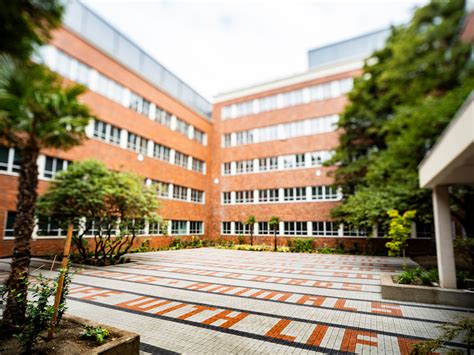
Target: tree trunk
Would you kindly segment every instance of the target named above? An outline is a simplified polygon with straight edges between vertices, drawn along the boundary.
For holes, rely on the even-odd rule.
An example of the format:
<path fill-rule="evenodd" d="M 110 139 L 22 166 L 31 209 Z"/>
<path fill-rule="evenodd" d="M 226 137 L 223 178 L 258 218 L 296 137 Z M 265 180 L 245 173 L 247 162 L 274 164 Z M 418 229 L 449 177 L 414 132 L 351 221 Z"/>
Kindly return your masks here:
<path fill-rule="evenodd" d="M 11 329 L 24 322 L 27 297 L 29 267 L 31 255 L 30 250 L 30 243 L 35 223 L 35 205 L 37 197 L 38 173 L 37 159 L 39 154 L 39 149 L 35 143 L 30 141 L 27 147 L 21 151 L 22 155 L 22 160 L 19 178 L 18 187 L 17 203 L 16 207 L 17 213 L 13 228 L 15 237 L 10 274 L 7 283 L 7 293 L 8 291 L 6 306 L 3 315 L 3 324 L 7 329 Z"/>
<path fill-rule="evenodd" d="M 250 233 L 250 236 L 251 246 L 253 246 L 253 233 Z"/>
<path fill-rule="evenodd" d="M 274 235 L 274 250 L 276 253 L 277 249 L 277 241 L 276 230 L 275 228 Z"/>

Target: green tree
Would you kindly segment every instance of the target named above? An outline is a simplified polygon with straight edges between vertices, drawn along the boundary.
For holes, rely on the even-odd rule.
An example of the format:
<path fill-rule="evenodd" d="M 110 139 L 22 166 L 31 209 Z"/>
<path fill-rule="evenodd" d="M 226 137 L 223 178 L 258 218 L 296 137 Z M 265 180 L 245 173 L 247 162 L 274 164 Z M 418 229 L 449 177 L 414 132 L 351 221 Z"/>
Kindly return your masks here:
<path fill-rule="evenodd" d="M 25 314 L 26 294 L 26 284 L 20 281 L 27 276 L 30 259 L 30 243 L 34 224 L 34 210 L 37 197 L 38 174 L 37 159 L 41 149 L 48 148 L 67 149 L 79 144 L 85 136 L 85 128 L 90 118 L 89 109 L 78 101 L 78 97 L 84 92 L 84 87 L 75 85 L 64 88 L 58 76 L 41 66 L 31 63 L 21 65 L 7 56 L 0 56 L 0 140 L 16 150 L 22 158 L 19 176 L 17 202 L 16 208 L 17 216 L 13 227 L 15 236 L 10 275 L 7 284 L 8 290 L 15 290 L 16 298 L 10 291 L 3 317 L 4 323 L 7 327 L 22 323 Z"/>
<path fill-rule="evenodd" d="M 255 216 L 251 215 L 250 215 L 244 223 L 245 225 L 249 226 L 250 232 L 250 238 L 251 244 L 253 247 L 253 240 L 254 226 L 256 222 L 256 220 Z"/>
<path fill-rule="evenodd" d="M 410 236 L 412 227 L 412 222 L 416 214 L 416 211 L 407 211 L 402 215 L 396 210 L 391 210 L 387 212 L 391 219 L 390 224 L 388 235 L 386 237 L 392 240 L 386 243 L 386 246 L 389 250 L 389 256 L 400 256 L 400 252 L 403 257 L 405 263 L 405 252 L 407 244 L 408 237 Z"/>
<path fill-rule="evenodd" d="M 384 48 L 374 53 L 365 63 L 362 75 L 355 80 L 353 91 L 348 95 L 351 102 L 342 114 L 338 125 L 344 132 L 340 138 L 340 145 L 329 164 L 340 163 L 335 173 L 335 184 L 344 188 L 345 201 L 332 211 L 333 217 L 349 222 L 356 227 L 367 227 L 375 224 L 386 225 L 386 213 L 391 209 L 406 210 L 417 209 L 417 221 L 428 222 L 432 221 L 431 192 L 419 188 L 417 166 L 453 117 L 474 86 L 472 64 L 469 59 L 470 46 L 459 40 L 459 32 L 464 14 L 464 0 L 454 0 L 447 2 L 432 2 L 416 10 L 412 19 L 407 25 L 393 28 Z M 459 220 L 467 230 L 474 230 L 473 207 L 474 203 L 472 189 L 464 188 L 456 192 Z"/>
<path fill-rule="evenodd" d="M 272 216 L 269 221 L 268 223 L 272 230 L 273 230 L 274 238 L 274 251 L 277 251 L 277 231 L 278 233 L 280 219 L 276 216 Z"/>
<path fill-rule="evenodd" d="M 45 193 L 38 199 L 37 208 L 38 215 L 48 216 L 66 227 L 70 223 L 80 227 L 74 232 L 73 241 L 81 257 L 82 262 L 97 264 L 113 264 L 121 261 L 122 256 L 130 250 L 137 236 L 144 228 L 146 223 L 153 224 L 162 222 L 156 212 L 159 206 L 156 189 L 145 185 L 142 178 L 134 174 L 108 170 L 103 163 L 92 160 L 89 160 L 72 164 L 66 171 L 60 173 Z M 84 236 L 94 234 L 95 242 L 93 252 L 88 249 Z"/>
<path fill-rule="evenodd" d="M 28 60 L 36 47 L 46 43 L 50 38 L 50 31 L 60 26 L 62 17 L 64 10 L 64 2 L 60 0 L 17 0 L 13 1 L 9 0 L 0 0 L 0 39 L 0 53 L 7 53 L 21 60 Z"/>

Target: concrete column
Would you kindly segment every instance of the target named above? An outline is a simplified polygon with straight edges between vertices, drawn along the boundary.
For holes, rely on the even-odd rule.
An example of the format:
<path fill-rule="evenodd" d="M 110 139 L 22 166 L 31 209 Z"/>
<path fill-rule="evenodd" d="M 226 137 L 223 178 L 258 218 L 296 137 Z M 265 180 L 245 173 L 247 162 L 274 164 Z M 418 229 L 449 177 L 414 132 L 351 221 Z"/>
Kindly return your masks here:
<path fill-rule="evenodd" d="M 440 284 L 441 288 L 456 288 L 456 281 L 455 264 L 452 233 L 451 230 L 451 217 L 449 203 L 448 186 L 437 186 L 433 188 L 432 198 L 433 197 L 434 218 L 435 226 L 435 235 L 438 265 Z"/>
<path fill-rule="evenodd" d="M 281 221 L 279 223 L 279 230 L 277 234 L 278 235 L 284 235 L 284 223 L 285 222 Z"/>
<path fill-rule="evenodd" d="M 412 225 L 410 238 L 416 238 L 417 236 L 417 229 L 416 224 L 415 222 L 411 222 L 413 223 L 410 225 Z"/>

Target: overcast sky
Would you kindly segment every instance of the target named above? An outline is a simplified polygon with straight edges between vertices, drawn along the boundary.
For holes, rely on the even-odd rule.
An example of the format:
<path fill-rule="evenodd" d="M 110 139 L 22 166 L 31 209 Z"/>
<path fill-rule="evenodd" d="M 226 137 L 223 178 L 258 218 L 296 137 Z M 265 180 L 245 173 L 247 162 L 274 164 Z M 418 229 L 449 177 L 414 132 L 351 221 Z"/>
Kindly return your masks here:
<path fill-rule="evenodd" d="M 84 3 L 112 24 L 160 62 L 203 95 L 210 99 L 216 94 L 307 70 L 307 50 L 316 47 L 408 21 L 415 6 L 423 5 L 427 0 L 374 0 L 355 1 L 345 0 L 311 1 L 295 0 L 291 1 L 269 0 L 194 0 L 166 1 L 124 0 L 85 0 Z"/>

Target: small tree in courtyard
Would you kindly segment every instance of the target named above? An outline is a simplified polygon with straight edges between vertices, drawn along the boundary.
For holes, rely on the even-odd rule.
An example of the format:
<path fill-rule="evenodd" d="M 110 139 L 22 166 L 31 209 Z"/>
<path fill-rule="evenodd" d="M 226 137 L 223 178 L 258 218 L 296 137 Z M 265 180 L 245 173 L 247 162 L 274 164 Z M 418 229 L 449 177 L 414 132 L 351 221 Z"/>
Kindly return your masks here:
<path fill-rule="evenodd" d="M 279 224 L 280 220 L 279 217 L 273 216 L 272 216 L 269 221 L 268 223 L 272 230 L 274 235 L 274 251 L 277 251 L 277 233 L 279 228 Z"/>
<path fill-rule="evenodd" d="M 0 57 L 0 142 L 16 149 L 15 153 L 21 157 L 16 210 L 17 214 L 13 227 L 15 238 L 10 274 L 7 284 L 7 302 L 3 317 L 3 323 L 7 328 L 23 322 L 26 306 L 27 283 L 21 281 L 27 279 L 30 260 L 30 243 L 35 221 L 34 209 L 37 197 L 38 173 L 37 160 L 41 149 L 46 148 L 67 149 L 79 144 L 85 136 L 85 129 L 91 117 L 87 108 L 77 98 L 86 90 L 81 86 L 64 87 L 59 77 L 42 66 L 32 63 L 19 63 L 5 55 Z M 9 290 L 15 290 L 16 296 Z"/>
<path fill-rule="evenodd" d="M 413 210 L 407 211 L 402 215 L 396 210 L 391 210 L 387 212 L 391 219 L 387 238 L 391 239 L 391 241 L 386 243 L 386 246 L 389 250 L 389 256 L 400 256 L 401 252 L 405 262 L 405 252 L 407 244 L 407 240 L 411 233 L 412 223 L 416 213 L 417 212 Z"/>
<path fill-rule="evenodd" d="M 44 195 L 39 198 L 37 209 L 39 215 L 48 216 L 64 226 L 72 222 L 79 227 L 73 237 L 73 241 L 78 251 L 82 262 L 104 265 L 120 262 L 124 254 L 129 251 L 137 236 L 144 233 L 145 224 L 153 225 L 162 222 L 156 212 L 158 205 L 156 190 L 145 185 L 142 178 L 130 173 L 116 172 L 108 170 L 101 162 L 90 160 L 72 164 L 67 171 L 60 173 L 55 181 Z M 92 250 L 88 247 L 85 236 L 93 234 L 95 244 Z"/>
<path fill-rule="evenodd" d="M 250 238 L 251 244 L 253 247 L 253 240 L 254 226 L 256 222 L 256 220 L 255 216 L 251 215 L 250 215 L 244 223 L 244 224 L 248 226 L 250 230 Z"/>

